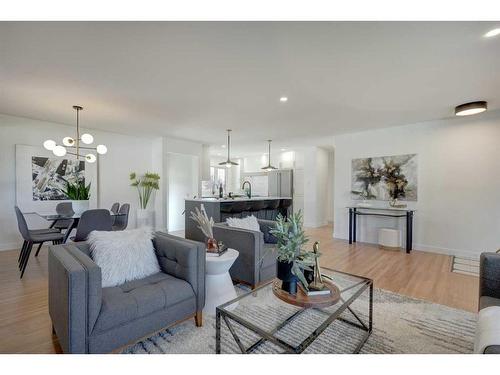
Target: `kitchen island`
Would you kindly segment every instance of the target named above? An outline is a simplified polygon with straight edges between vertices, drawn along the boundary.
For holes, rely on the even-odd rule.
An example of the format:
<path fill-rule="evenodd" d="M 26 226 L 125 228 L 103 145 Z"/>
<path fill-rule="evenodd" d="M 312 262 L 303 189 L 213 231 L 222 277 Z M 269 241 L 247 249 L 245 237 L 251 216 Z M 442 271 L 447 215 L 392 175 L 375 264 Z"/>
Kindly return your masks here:
<path fill-rule="evenodd" d="M 190 217 L 190 212 L 195 210 L 196 207 L 201 208 L 202 203 L 208 216 L 213 218 L 214 222 L 223 222 L 229 217 L 236 217 L 240 218 L 252 215 L 260 219 L 275 220 L 277 215 L 280 213 L 284 216 L 288 216 L 292 209 L 292 197 L 257 197 L 211 198 L 197 198 L 185 200 L 185 238 L 198 241 L 204 242 L 205 238 L 201 231 Z"/>

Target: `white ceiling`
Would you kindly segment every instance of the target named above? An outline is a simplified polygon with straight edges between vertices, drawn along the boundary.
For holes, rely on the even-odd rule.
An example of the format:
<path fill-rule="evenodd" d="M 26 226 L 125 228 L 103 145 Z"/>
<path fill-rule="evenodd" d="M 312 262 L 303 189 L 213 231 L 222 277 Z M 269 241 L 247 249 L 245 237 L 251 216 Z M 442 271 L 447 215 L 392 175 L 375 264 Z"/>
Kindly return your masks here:
<path fill-rule="evenodd" d="M 70 22 L 0 22 L 0 112 L 8 114 L 67 124 L 74 124 L 73 103 L 85 106 L 81 121 L 85 127 L 130 134 L 165 135 L 220 145 L 225 142 L 225 128 L 232 128 L 234 144 L 260 144 L 265 151 L 265 139 L 275 139 L 275 148 L 310 139 L 318 145 L 329 145 L 334 134 L 406 124 L 452 116 L 454 105 L 473 100 L 487 100 L 491 110 L 500 109 L 500 37 L 487 39 L 482 34 L 500 24 L 491 22 L 154 22 L 147 23 L 105 22 L 98 23 Z M 285 95 L 290 100 L 280 104 L 279 97 Z"/>

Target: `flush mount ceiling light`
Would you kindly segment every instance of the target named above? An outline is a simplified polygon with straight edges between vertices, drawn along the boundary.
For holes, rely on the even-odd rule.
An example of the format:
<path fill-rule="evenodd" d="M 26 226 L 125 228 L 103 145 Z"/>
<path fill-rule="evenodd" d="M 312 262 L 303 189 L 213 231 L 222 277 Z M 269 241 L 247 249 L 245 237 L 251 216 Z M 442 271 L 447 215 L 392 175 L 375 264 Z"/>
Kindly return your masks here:
<path fill-rule="evenodd" d="M 483 112 L 487 110 L 487 102 L 485 101 L 475 101 L 477 102 L 472 102 L 459 105 L 459 106 L 455 107 L 455 115 L 458 116 L 467 116 L 477 114 Z"/>
<path fill-rule="evenodd" d="M 288 97 L 283 96 L 279 98 L 280 102 L 284 102 L 283 103 L 288 101 Z"/>
<path fill-rule="evenodd" d="M 94 138 L 91 134 L 85 133 L 80 136 L 79 119 L 79 111 L 83 110 L 83 107 L 79 106 L 72 106 L 76 111 L 76 137 L 74 138 L 68 136 L 63 138 L 62 143 L 64 145 L 59 145 L 54 141 L 49 139 L 44 142 L 43 145 L 46 149 L 52 151 L 57 156 L 61 157 L 67 155 L 65 154 L 75 155 L 78 161 L 81 157 L 90 163 L 94 163 L 97 159 L 94 153 L 80 154 L 80 152 L 88 152 L 85 150 L 91 150 L 95 151 L 99 154 L 107 154 L 107 147 L 104 145 L 97 145 L 97 147 L 90 147 L 80 146 L 80 142 L 81 142 L 87 145 L 93 144 Z M 74 152 L 67 150 L 68 148 L 72 150 L 74 149 Z"/>
<path fill-rule="evenodd" d="M 267 171 L 271 171 L 277 169 L 277 168 L 271 165 L 271 144 L 272 140 L 268 140 L 268 165 L 264 167 L 260 168 Z"/>
<path fill-rule="evenodd" d="M 485 34 L 484 33 L 484 37 L 491 38 L 489 37 L 494 37 L 500 35 L 500 28 L 496 28 L 489 31 Z"/>
<path fill-rule="evenodd" d="M 226 168 L 230 168 L 233 165 L 238 166 L 239 164 L 230 160 L 230 145 L 231 145 L 230 141 L 230 137 L 231 129 L 227 129 L 227 160 L 224 162 L 219 163 L 219 165 L 222 165 L 228 167 Z"/>

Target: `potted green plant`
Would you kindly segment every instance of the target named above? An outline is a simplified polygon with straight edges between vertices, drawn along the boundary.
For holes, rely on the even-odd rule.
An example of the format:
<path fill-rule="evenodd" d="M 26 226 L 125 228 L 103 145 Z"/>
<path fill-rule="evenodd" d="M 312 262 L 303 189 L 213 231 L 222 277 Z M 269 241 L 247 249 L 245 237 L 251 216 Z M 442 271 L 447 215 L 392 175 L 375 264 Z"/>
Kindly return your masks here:
<path fill-rule="evenodd" d="M 301 210 L 286 219 L 280 214 L 277 218 L 276 227 L 269 232 L 277 239 L 276 249 L 277 269 L 277 276 L 282 282 L 282 289 L 291 294 L 297 294 L 297 282 L 301 282 L 305 289 L 308 290 L 308 283 L 302 271 L 311 269 L 310 267 L 314 265 L 315 254 L 304 250 L 303 247 L 308 240 L 303 229 L 302 215 Z"/>
<path fill-rule="evenodd" d="M 139 176 L 134 172 L 132 172 L 129 177 L 131 181 L 131 186 L 136 187 L 139 197 L 139 209 L 137 209 L 137 226 L 140 227 L 150 226 L 150 227 L 154 226 L 154 210 L 148 209 L 148 205 L 156 190 L 159 190 L 159 184 L 160 176 L 156 173 L 147 172 L 143 175 Z"/>
<path fill-rule="evenodd" d="M 80 214 L 89 209 L 89 204 L 91 183 L 85 186 L 85 179 L 77 179 L 74 181 L 64 180 L 66 184 L 66 188 L 62 190 L 68 199 L 72 201 L 72 207 L 75 214 Z"/>

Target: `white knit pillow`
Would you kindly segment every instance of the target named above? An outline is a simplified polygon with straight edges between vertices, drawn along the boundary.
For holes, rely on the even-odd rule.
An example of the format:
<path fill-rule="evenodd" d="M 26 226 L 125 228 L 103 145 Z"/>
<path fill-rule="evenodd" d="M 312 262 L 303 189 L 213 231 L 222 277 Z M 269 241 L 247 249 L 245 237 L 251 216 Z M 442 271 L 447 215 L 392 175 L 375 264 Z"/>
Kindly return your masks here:
<path fill-rule="evenodd" d="M 158 262 L 152 242 L 153 235 L 151 229 L 147 228 L 138 229 L 122 231 L 92 231 L 88 237 L 88 242 L 90 246 L 91 255 L 95 263 L 101 268 L 102 278 L 102 287 L 116 286 L 132 280 L 144 278 L 161 271 Z"/>
<path fill-rule="evenodd" d="M 248 216 L 244 218 L 227 218 L 226 221 L 229 226 L 244 229 L 255 231 L 260 231 L 260 227 L 256 217 L 252 215 L 253 216 Z"/>

